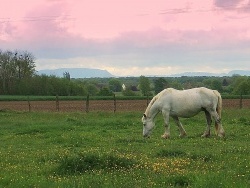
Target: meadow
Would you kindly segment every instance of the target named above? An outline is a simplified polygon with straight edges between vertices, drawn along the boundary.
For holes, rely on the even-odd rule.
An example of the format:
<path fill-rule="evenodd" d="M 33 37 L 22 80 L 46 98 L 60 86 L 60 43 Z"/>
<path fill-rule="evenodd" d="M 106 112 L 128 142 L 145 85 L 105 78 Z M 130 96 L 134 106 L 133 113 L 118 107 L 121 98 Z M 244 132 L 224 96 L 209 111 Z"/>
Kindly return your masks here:
<path fill-rule="evenodd" d="M 223 113 L 223 125 L 226 132 L 226 137 L 222 139 L 215 136 L 214 131 L 210 138 L 200 138 L 205 128 L 205 118 L 203 113 L 189 119 L 180 119 L 189 135 L 184 138 L 178 138 L 179 133 L 173 121 L 171 121 L 171 138 L 167 141 L 160 137 L 164 131 L 162 116 L 158 115 L 156 119 L 156 126 L 151 137 L 147 139 L 142 137 L 142 128 L 141 117 L 143 112 L 92 112 L 88 113 L 74 112 L 67 113 L 59 112 L 21 112 L 4 110 L 0 111 L 0 187 L 106 187 L 132 187 L 209 187 L 214 188 L 227 187 L 250 187 L 250 109 L 225 109 Z"/>

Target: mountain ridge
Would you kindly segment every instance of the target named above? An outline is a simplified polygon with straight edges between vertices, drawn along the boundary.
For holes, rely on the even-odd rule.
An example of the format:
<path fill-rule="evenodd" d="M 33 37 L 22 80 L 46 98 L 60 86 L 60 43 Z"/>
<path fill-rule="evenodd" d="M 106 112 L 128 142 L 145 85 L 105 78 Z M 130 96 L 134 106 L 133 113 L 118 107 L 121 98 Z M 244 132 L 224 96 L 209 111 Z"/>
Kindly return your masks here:
<path fill-rule="evenodd" d="M 38 73 L 40 75 L 44 74 L 47 75 L 51 75 L 59 77 L 63 77 L 63 75 L 66 71 L 67 72 L 69 73 L 71 78 L 87 78 L 98 77 L 102 78 L 113 77 L 115 76 L 113 75 L 106 70 L 99 69 L 83 68 L 61 68 L 57 69 L 49 69 L 39 70 Z"/>
<path fill-rule="evenodd" d="M 177 74 L 173 74 L 169 75 L 169 77 L 173 77 L 190 76 L 209 76 L 207 77 L 212 76 L 220 77 L 227 76 L 239 75 L 244 76 L 250 76 L 250 70 L 233 70 L 227 73 L 218 73 L 202 72 L 186 72 Z"/>
<path fill-rule="evenodd" d="M 250 70 L 233 70 L 227 73 L 217 73 L 201 72 L 187 72 L 176 74 L 172 74 L 168 76 L 171 77 L 175 77 L 188 76 L 192 77 L 199 76 L 214 76 L 218 77 L 229 76 L 237 75 L 246 76 L 250 76 Z"/>
<path fill-rule="evenodd" d="M 44 74 L 47 75 L 53 75 L 58 77 L 62 77 L 65 72 L 69 73 L 71 78 L 92 78 L 96 77 L 103 78 L 115 77 L 119 77 L 120 76 L 113 75 L 109 72 L 106 70 L 99 69 L 83 68 L 61 68 L 57 69 L 49 69 L 39 70 L 38 73 L 40 75 Z M 199 72 L 187 72 L 175 74 L 165 75 L 148 75 L 146 76 L 153 77 L 178 77 L 187 76 L 194 77 L 205 76 L 210 77 L 214 76 L 217 77 L 230 76 L 237 75 L 246 76 L 250 76 L 250 70 L 233 70 L 227 73 L 219 73 Z M 125 77 L 127 76 L 122 76 Z"/>

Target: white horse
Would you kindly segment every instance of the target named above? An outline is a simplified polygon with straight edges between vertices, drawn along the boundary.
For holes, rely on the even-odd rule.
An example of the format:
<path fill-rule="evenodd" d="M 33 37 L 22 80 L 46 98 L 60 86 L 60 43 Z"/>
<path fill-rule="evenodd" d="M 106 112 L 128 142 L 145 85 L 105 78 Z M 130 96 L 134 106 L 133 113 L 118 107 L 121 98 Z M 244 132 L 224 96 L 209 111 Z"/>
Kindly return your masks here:
<path fill-rule="evenodd" d="M 147 108 L 142 118 L 143 128 L 143 137 L 149 137 L 155 124 L 154 121 L 155 116 L 160 112 L 162 112 L 164 119 L 165 128 L 165 132 L 162 136 L 162 138 L 169 138 L 170 134 L 169 117 L 172 117 L 176 123 L 180 131 L 180 137 L 186 136 L 186 132 L 183 127 L 180 121 L 179 122 L 179 117 L 188 118 L 194 116 L 200 112 L 200 111 L 204 111 L 206 116 L 207 127 L 202 137 L 210 137 L 210 129 L 213 117 L 215 121 L 216 134 L 220 137 L 224 137 L 225 135 L 221 122 L 222 99 L 220 93 L 215 90 L 211 90 L 204 87 L 199 88 L 195 88 L 186 90 L 178 90 L 171 88 L 165 89 L 159 93 L 152 99 Z"/>

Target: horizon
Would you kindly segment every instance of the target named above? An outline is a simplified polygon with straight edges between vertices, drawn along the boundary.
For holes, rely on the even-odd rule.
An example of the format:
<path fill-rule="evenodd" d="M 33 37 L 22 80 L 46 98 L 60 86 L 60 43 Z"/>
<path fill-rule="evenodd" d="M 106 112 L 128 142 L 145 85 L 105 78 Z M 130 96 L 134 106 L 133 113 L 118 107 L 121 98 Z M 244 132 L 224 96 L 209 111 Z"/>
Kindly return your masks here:
<path fill-rule="evenodd" d="M 57 76 L 62 77 L 64 72 L 68 72 L 75 77 L 73 77 L 71 78 L 84 78 L 82 77 L 76 77 L 74 76 L 76 75 L 80 75 L 81 73 L 81 71 L 91 71 L 95 70 L 96 71 L 100 74 L 99 70 L 100 71 L 104 71 L 102 76 L 101 74 L 100 78 L 118 77 L 116 78 L 123 77 L 138 77 L 142 76 L 151 77 L 180 77 L 185 76 L 189 77 L 210 76 L 220 77 L 227 76 L 239 75 L 244 76 L 250 76 L 250 70 L 232 70 L 226 73 L 221 73 L 201 72 L 184 72 L 176 74 L 166 75 L 139 75 L 141 76 L 128 75 L 120 76 L 111 74 L 108 70 L 100 69 L 96 68 L 90 69 L 92 68 L 60 68 L 56 69 L 51 69 L 35 70 L 40 74 L 53 75 Z M 94 76 L 89 76 L 85 78 L 92 78 L 96 77 L 96 74 L 92 72 L 85 72 L 85 74 L 87 73 L 88 75 L 92 75 Z M 106 76 L 108 75 L 106 73 L 110 74 L 110 76 Z"/>

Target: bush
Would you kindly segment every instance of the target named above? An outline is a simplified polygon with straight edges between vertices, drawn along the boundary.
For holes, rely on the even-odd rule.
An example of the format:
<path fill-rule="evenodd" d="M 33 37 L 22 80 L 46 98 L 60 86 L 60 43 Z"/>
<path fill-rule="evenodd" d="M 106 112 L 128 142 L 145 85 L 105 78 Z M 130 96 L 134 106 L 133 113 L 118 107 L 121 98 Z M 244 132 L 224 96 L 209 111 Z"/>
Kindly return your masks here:
<path fill-rule="evenodd" d="M 130 89 L 126 89 L 122 91 L 122 94 L 125 96 L 136 96 L 136 93 L 134 92 Z"/>
<path fill-rule="evenodd" d="M 100 96 L 113 96 L 113 92 L 107 88 L 105 87 L 101 89 L 98 94 Z"/>

